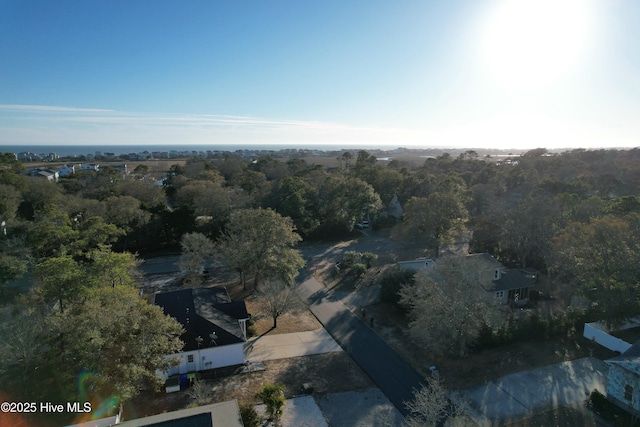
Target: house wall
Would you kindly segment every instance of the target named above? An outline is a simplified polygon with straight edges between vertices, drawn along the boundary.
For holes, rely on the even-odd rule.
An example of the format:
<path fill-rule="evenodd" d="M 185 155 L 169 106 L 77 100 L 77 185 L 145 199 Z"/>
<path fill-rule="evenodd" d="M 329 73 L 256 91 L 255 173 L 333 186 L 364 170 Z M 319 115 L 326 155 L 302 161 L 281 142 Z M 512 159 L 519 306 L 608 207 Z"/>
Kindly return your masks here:
<path fill-rule="evenodd" d="M 619 406 L 630 412 L 635 412 L 636 414 L 640 412 L 640 377 L 636 374 L 620 367 L 612 364 L 609 369 L 609 373 L 607 389 L 607 398 Z M 627 385 L 633 387 L 633 392 L 630 401 L 625 396 L 625 386 Z"/>
<path fill-rule="evenodd" d="M 226 345 L 218 347 L 211 347 L 167 356 L 167 358 L 180 358 L 180 364 L 161 376 L 167 378 L 172 375 L 206 370 L 223 367 L 236 365 L 244 363 L 244 358 L 243 347 L 244 343 L 240 342 L 235 344 Z M 189 362 L 189 355 L 193 356 L 193 362 Z"/>
<path fill-rule="evenodd" d="M 503 302 L 507 302 L 507 299 L 508 291 L 504 290 L 500 291 L 492 291 L 493 294 L 498 301 Z"/>
<path fill-rule="evenodd" d="M 598 322 L 591 323 L 585 323 L 583 336 L 588 339 L 594 341 L 608 349 L 622 353 L 623 353 L 631 347 L 631 344 L 623 340 L 613 336 L 604 331 L 604 326 Z"/>

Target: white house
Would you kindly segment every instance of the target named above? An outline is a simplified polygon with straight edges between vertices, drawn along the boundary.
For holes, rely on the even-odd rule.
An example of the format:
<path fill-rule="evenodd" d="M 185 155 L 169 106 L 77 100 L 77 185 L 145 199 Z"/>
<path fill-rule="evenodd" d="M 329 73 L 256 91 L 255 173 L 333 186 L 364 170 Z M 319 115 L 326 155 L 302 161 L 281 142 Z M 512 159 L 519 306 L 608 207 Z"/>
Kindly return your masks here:
<path fill-rule="evenodd" d="M 47 169 L 36 168 L 29 171 L 29 175 L 40 178 L 44 178 L 51 182 L 57 182 L 59 178 L 59 173 L 56 171 L 51 170 Z"/>
<path fill-rule="evenodd" d="M 606 360 L 606 362 L 609 366 L 609 370 L 607 386 L 607 397 L 610 401 L 629 412 L 635 416 L 640 416 L 640 341 L 637 342 L 618 357 Z"/>
<path fill-rule="evenodd" d="M 74 174 L 75 172 L 75 165 L 71 164 L 61 165 L 58 171 L 60 177 L 68 176 Z"/>
<path fill-rule="evenodd" d="M 98 171 L 99 169 L 99 165 L 97 164 L 80 164 L 78 165 L 81 170 L 87 170 Z"/>
<path fill-rule="evenodd" d="M 172 316 L 183 326 L 185 332 L 180 338 L 185 343 L 181 353 L 166 356 L 173 358 L 177 358 L 181 361 L 178 366 L 163 373 L 164 378 L 217 368 L 244 364 L 243 346 L 247 339 L 246 330 L 246 323 L 249 318 L 244 301 L 232 302 L 225 287 L 184 289 L 171 292 L 155 294 L 155 304 L 163 308 L 165 314 Z"/>

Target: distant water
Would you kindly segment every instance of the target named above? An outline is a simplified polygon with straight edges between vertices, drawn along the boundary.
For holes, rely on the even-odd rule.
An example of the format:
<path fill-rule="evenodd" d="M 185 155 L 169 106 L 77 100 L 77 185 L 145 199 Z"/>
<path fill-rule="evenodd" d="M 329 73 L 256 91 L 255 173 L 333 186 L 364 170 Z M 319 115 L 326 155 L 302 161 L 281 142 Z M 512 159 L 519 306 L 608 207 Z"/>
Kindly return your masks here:
<path fill-rule="evenodd" d="M 74 156 L 108 152 L 118 155 L 132 153 L 138 153 L 146 151 L 151 152 L 155 151 L 168 152 L 173 150 L 180 151 L 219 151 L 234 152 L 238 150 L 269 150 L 278 151 L 286 149 L 298 149 L 332 151 L 339 151 L 343 149 L 367 149 L 390 150 L 398 147 L 368 146 L 334 146 L 282 145 L 215 145 L 115 145 L 109 146 L 87 145 L 66 145 L 62 146 L 42 145 L 0 145 L 0 153 L 8 152 L 12 153 L 27 152 L 38 154 L 44 154 L 55 153 L 60 156 Z"/>

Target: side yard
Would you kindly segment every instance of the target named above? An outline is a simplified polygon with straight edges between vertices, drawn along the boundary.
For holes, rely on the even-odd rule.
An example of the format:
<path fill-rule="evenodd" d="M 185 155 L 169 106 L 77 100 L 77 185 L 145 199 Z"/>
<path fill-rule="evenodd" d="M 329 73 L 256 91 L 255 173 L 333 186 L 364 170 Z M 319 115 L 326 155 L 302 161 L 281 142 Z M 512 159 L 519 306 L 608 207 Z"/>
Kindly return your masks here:
<path fill-rule="evenodd" d="M 473 353 L 464 358 L 430 357 L 409 338 L 406 332 L 408 328 L 405 317 L 387 304 L 377 303 L 366 307 L 367 313 L 375 318 L 375 331 L 416 369 L 423 375 L 430 375 L 429 366 L 436 365 L 447 387 L 452 390 L 471 387 L 505 375 L 561 362 L 588 357 L 595 357 L 602 360 L 616 356 L 616 354 L 578 335 L 545 339 L 534 338 L 530 340 L 492 348 Z"/>
<path fill-rule="evenodd" d="M 364 307 L 367 319 L 373 317 L 374 331 L 419 372 L 425 376 L 431 375 L 430 366 L 436 365 L 447 388 L 452 390 L 470 387 L 512 373 L 585 357 L 595 357 L 603 360 L 617 355 L 582 337 L 582 330 L 571 336 L 555 337 L 546 339 L 532 336 L 530 340 L 495 347 L 472 353 L 463 358 L 434 357 L 427 354 L 411 340 L 407 333 L 408 325 L 406 316 L 394 307 L 379 300 L 379 280 L 386 270 L 393 267 L 397 259 L 410 259 L 424 254 L 406 248 L 403 253 L 404 258 L 399 258 L 397 251 L 393 250 L 380 252 L 371 269 L 358 280 L 337 274 L 333 266 L 340 260 L 345 251 L 355 250 L 371 238 L 364 236 L 359 244 L 357 240 L 341 243 L 339 248 L 333 248 L 311 262 L 310 265 L 316 277 L 337 295 L 351 310 L 360 315 Z M 541 305 L 541 312 L 554 313 L 561 311 L 563 302 L 555 300 Z M 547 284 L 542 284 L 543 292 L 548 293 L 552 291 Z M 385 238 L 378 236 L 375 241 Z"/>

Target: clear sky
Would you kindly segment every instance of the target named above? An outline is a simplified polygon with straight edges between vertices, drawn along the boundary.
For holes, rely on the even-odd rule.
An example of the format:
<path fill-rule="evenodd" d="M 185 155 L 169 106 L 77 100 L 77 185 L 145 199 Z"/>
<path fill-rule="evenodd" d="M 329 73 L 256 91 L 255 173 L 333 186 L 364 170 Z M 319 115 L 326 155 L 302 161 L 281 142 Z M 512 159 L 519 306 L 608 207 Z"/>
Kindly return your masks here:
<path fill-rule="evenodd" d="M 76 1 L 0 0 L 0 145 L 69 144 L 234 144 L 359 145 L 512 148 L 625 147 L 640 146 L 640 3 L 636 0 L 423 0 L 253 1 L 231 0 L 174 1 L 88 0 Z"/>

